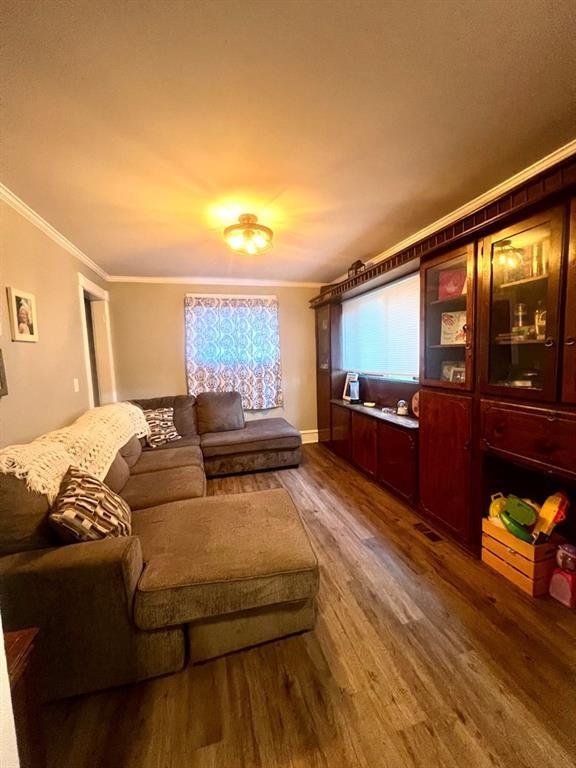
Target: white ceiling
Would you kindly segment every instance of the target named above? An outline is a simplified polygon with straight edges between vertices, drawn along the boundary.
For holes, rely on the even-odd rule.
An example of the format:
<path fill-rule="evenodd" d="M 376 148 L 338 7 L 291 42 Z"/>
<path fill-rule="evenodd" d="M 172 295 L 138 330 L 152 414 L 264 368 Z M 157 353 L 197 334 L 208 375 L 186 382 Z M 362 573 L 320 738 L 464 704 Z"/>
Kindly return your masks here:
<path fill-rule="evenodd" d="M 429 0 L 187 1 L 1 0 L 3 33 L 2 182 L 107 271 L 116 275 L 182 276 L 186 275 L 329 282 L 357 258 L 368 259 L 576 137 L 576 17 L 574 0 Z M 276 244 L 270 255 L 250 258 L 232 254 L 222 242 L 221 231 L 234 212 L 253 212 L 276 230 Z"/>

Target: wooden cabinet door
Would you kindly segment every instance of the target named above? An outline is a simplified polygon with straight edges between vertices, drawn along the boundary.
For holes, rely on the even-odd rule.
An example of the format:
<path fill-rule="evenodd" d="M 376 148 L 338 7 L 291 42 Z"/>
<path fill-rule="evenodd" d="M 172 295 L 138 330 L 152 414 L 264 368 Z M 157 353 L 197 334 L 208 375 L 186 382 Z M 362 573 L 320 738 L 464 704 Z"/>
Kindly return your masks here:
<path fill-rule="evenodd" d="M 421 509 L 432 521 L 436 520 L 459 540 L 465 542 L 470 537 L 472 508 L 471 491 L 471 465 L 472 399 L 463 395 L 445 394 L 422 389 L 420 397 L 419 462 L 419 493 Z"/>
<path fill-rule="evenodd" d="M 350 460 L 351 456 L 351 411 L 344 407 L 332 404 L 331 446 L 335 453 L 345 459 Z"/>
<path fill-rule="evenodd" d="M 566 293 L 564 335 L 563 342 L 563 366 L 562 399 L 568 403 L 576 403 L 576 198 L 571 203 L 569 253 L 568 259 Z"/>
<path fill-rule="evenodd" d="M 331 364 L 330 325 L 330 306 L 326 305 L 316 310 L 316 349 L 317 363 L 316 367 L 317 417 L 318 436 L 319 442 L 329 442 L 331 433 L 330 416 L 331 382 L 331 375 L 330 368 Z"/>
<path fill-rule="evenodd" d="M 409 501 L 414 503 L 417 493 L 417 431 L 398 428 L 381 421 L 378 424 L 378 480 Z"/>
<path fill-rule="evenodd" d="M 377 459 L 378 423 L 375 418 L 358 413 L 352 411 L 352 460 L 356 465 L 369 475 L 376 476 L 378 467 Z"/>

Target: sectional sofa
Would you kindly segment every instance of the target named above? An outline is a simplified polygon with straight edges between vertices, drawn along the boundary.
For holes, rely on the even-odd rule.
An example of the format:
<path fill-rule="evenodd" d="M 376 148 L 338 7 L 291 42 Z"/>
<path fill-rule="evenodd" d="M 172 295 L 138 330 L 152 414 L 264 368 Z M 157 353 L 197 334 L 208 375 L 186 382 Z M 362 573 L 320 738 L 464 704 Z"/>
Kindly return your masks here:
<path fill-rule="evenodd" d="M 198 662 L 313 627 L 319 575 L 317 561 L 299 515 L 288 493 L 281 489 L 206 498 L 206 476 L 291 466 L 300 463 L 300 434 L 281 418 L 239 423 L 237 395 L 205 393 L 198 398 L 183 396 L 134 401 L 142 407 L 174 407 L 174 423 L 182 439 L 151 450 L 135 436 L 119 451 L 104 481 L 127 501 L 132 511 L 132 536 L 61 546 L 47 520 L 49 506 L 46 497 L 28 491 L 23 480 L 0 473 L 0 602 L 5 630 L 38 626 L 42 698 L 55 699 L 137 681 L 181 669 L 187 659 Z"/>

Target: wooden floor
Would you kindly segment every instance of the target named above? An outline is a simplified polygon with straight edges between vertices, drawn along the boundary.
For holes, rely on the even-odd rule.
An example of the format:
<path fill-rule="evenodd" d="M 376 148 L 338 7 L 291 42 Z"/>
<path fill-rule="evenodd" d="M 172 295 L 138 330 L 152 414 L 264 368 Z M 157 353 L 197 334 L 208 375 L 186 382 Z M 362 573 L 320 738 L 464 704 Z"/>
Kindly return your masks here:
<path fill-rule="evenodd" d="M 147 683 L 51 705 L 44 710 L 50 768 L 253 768 L 412 768 L 523 768 L 573 768 L 576 763 L 576 614 L 550 600 L 532 601 L 445 540 L 433 542 L 414 526 L 419 518 L 320 446 L 307 446 L 301 468 L 209 482 L 210 495 L 285 486 L 299 506 L 321 562 L 320 615 L 316 631 L 249 650 Z"/>

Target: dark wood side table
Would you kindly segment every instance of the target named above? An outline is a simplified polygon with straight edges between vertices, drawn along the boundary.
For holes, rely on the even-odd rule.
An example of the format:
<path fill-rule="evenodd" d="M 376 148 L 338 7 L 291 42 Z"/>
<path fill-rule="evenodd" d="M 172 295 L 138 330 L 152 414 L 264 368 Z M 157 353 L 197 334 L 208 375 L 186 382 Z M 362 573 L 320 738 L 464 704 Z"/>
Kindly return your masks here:
<path fill-rule="evenodd" d="M 42 729 L 36 660 L 35 643 L 39 631 L 36 627 L 5 633 L 4 639 L 18 746 L 21 768 L 45 768 L 45 756 Z"/>

